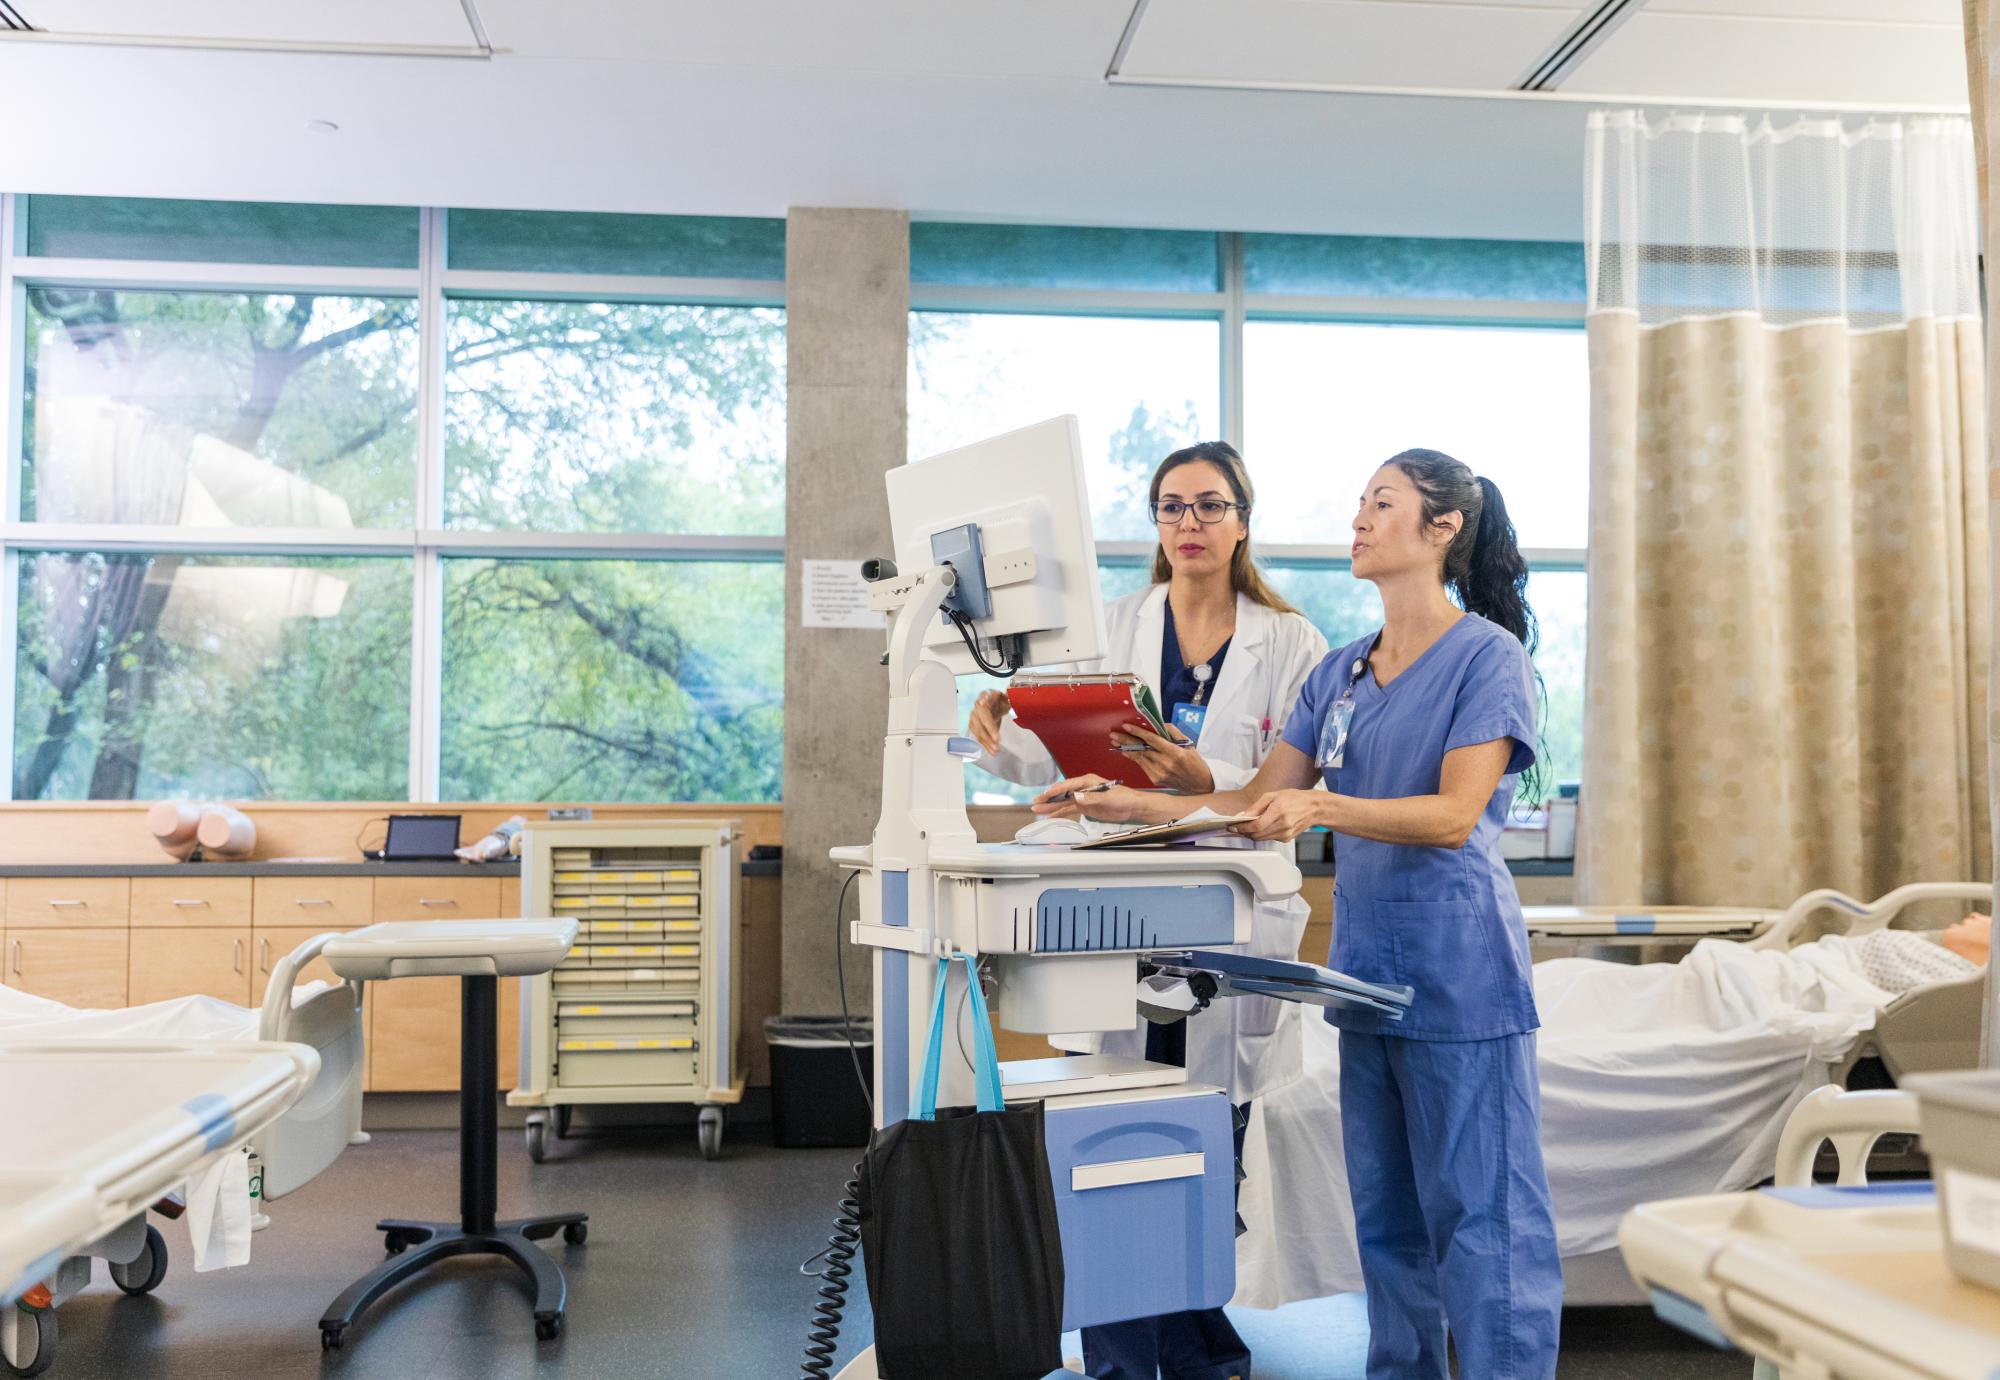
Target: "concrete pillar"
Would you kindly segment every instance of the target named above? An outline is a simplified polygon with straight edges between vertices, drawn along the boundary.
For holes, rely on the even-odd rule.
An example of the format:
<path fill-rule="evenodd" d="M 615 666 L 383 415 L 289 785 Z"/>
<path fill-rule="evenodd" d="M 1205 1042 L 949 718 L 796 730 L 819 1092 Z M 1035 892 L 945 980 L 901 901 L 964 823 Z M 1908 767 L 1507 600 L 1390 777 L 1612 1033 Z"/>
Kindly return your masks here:
<path fill-rule="evenodd" d="M 891 211 L 795 208 L 788 213 L 786 274 L 788 399 L 787 451 L 782 1002 L 788 1013 L 838 1012 L 833 911 L 843 876 L 826 859 L 830 846 L 869 843 L 879 807 L 881 741 L 888 709 L 881 632 L 801 627 L 801 563 L 806 560 L 853 560 L 891 554 L 882 473 L 906 459 L 909 274 L 908 215 Z M 856 1014 L 867 1014 L 871 986 L 867 951 L 847 950 L 847 995 Z"/>

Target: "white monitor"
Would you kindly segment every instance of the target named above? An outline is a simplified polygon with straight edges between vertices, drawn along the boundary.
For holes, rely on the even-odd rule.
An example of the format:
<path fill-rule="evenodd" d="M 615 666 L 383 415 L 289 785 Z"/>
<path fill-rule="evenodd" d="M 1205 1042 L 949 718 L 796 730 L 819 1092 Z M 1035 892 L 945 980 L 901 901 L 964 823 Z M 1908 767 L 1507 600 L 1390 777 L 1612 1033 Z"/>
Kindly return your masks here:
<path fill-rule="evenodd" d="M 886 482 L 895 558 L 899 570 L 907 575 L 940 563 L 938 536 L 975 524 L 986 562 L 1023 552 L 1033 552 L 1032 578 L 1000 577 L 990 588 L 991 611 L 971 623 L 989 662 L 1000 655 L 996 639 L 1016 637 L 1021 666 L 1056 666 L 1104 656 L 1106 637 L 1079 429 L 1075 416 L 1066 415 L 887 471 Z M 981 670 L 954 624 L 942 614 L 924 639 L 926 654 L 963 676 Z"/>

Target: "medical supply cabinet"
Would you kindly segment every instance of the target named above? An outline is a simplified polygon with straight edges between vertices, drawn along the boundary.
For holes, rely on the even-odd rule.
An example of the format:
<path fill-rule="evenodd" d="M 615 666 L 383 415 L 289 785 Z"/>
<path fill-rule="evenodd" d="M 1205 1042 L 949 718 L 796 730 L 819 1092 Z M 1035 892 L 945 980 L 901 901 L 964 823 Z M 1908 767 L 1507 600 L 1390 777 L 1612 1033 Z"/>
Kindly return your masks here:
<path fill-rule="evenodd" d="M 739 1057 L 732 930 L 739 910 L 736 820 L 571 822 L 532 823 L 523 833 L 522 915 L 572 917 L 580 923 L 576 946 L 553 972 L 528 981 L 521 1002 L 520 1085 L 508 1098 L 510 1105 L 534 1107 L 525 1126 L 529 1154 L 543 1160 L 551 1121 L 558 1137 L 567 1133 L 571 1108 L 578 1104 L 698 1103 L 699 1148 L 711 1160 L 720 1153 L 724 1107 L 740 1102 L 745 1074 Z"/>

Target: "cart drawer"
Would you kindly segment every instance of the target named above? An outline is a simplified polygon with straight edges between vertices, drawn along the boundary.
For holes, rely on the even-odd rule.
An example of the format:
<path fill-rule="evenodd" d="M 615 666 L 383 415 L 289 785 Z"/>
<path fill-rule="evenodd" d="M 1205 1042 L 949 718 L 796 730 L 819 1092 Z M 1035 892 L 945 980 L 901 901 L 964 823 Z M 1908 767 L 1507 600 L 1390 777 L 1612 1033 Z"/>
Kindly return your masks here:
<path fill-rule="evenodd" d="M 556 1076 L 559 1085 L 571 1087 L 658 1085 L 686 1085 L 695 1083 L 698 1066 L 697 1042 L 691 1037 L 667 1038 L 614 1037 L 590 1039 L 564 1039 L 557 1041 Z"/>

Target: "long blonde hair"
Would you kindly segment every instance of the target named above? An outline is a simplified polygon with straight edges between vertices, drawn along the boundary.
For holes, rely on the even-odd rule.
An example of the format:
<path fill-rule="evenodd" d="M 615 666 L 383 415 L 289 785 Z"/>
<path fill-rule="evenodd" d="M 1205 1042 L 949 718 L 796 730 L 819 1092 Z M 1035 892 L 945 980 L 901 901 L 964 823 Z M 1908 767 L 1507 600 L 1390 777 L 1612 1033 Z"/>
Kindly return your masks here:
<path fill-rule="evenodd" d="M 1246 533 L 1233 552 L 1230 565 L 1231 590 L 1267 608 L 1286 613 L 1298 612 L 1270 586 L 1252 558 L 1248 523 L 1255 494 L 1244 461 L 1234 447 L 1223 441 L 1205 441 L 1173 452 L 1162 461 L 1150 481 L 1148 498 L 1149 510 L 1157 503 L 1163 479 L 1173 470 L 1188 463 L 1206 462 L 1217 466 L 1227 477 Z M 1173 573 L 1163 542 L 1156 546 L 1150 578 L 1155 585 L 1169 581 Z"/>

